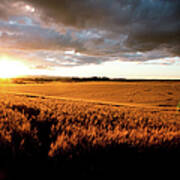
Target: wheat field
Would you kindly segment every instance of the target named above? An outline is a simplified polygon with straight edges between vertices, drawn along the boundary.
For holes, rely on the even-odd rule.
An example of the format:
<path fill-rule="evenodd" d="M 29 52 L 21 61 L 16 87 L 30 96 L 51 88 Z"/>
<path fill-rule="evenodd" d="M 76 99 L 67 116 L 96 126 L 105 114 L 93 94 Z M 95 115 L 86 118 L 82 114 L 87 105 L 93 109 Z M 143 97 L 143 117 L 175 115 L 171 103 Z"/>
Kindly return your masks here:
<path fill-rule="evenodd" d="M 89 101 L 98 102 L 104 102 L 108 104 L 124 104 L 126 105 L 131 104 L 138 105 L 155 106 L 176 107 L 180 99 L 180 82 L 178 81 L 136 81 L 128 82 L 79 82 L 81 83 L 75 82 L 68 83 L 56 82 L 44 83 L 36 84 L 32 83 L 24 84 L 10 84 L 0 85 L 0 92 L 5 94 L 9 93 L 16 94 L 26 94 L 38 96 L 48 96 L 56 98 L 71 100 L 83 100 L 89 102 Z"/>
<path fill-rule="evenodd" d="M 118 173 L 124 174 L 127 170 L 137 173 L 137 167 L 142 168 L 145 172 L 150 167 L 150 163 L 154 163 L 154 171 L 160 166 L 166 169 L 168 163 L 174 163 L 179 160 L 180 144 L 180 113 L 177 105 L 180 99 L 180 82 L 128 82 L 123 83 L 119 82 L 89 82 L 87 83 L 55 83 L 35 84 L 19 85 L 15 84 L 1 85 L 0 90 L 0 155 L 1 159 L 0 174 L 12 179 L 17 178 L 21 179 L 28 178 L 33 178 L 36 173 L 42 178 L 42 172 L 38 167 L 42 167 L 44 177 L 48 176 L 52 178 L 61 177 L 65 174 L 67 178 L 70 171 L 76 177 L 89 177 L 106 176 Z M 117 162 L 120 162 L 117 167 Z"/>

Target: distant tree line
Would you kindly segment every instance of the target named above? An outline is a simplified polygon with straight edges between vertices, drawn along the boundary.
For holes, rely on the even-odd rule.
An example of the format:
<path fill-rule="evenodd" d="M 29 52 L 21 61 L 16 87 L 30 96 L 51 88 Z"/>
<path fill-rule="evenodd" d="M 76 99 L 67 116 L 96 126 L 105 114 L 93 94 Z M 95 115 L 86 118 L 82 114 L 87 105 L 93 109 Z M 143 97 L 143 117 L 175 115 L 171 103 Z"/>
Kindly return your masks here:
<path fill-rule="evenodd" d="M 36 83 L 56 82 L 90 82 L 94 81 L 98 82 L 103 81 L 105 82 L 106 81 L 125 82 L 137 82 L 141 81 L 145 82 L 154 81 L 179 81 L 179 80 L 157 79 L 134 79 L 118 78 L 100 77 L 95 76 L 91 77 L 59 77 L 41 76 L 31 76 L 33 77 L 29 77 L 15 78 L 11 79 L 11 82 L 19 84 Z"/>
<path fill-rule="evenodd" d="M 99 77 L 95 76 L 91 77 L 53 77 L 43 76 L 45 77 L 41 76 L 43 77 L 31 77 L 15 78 L 14 77 L 13 82 L 19 84 L 25 84 L 31 82 L 39 83 L 50 82 L 79 82 L 98 81 L 124 81 L 127 79 L 121 78 L 113 79 L 106 77 Z"/>

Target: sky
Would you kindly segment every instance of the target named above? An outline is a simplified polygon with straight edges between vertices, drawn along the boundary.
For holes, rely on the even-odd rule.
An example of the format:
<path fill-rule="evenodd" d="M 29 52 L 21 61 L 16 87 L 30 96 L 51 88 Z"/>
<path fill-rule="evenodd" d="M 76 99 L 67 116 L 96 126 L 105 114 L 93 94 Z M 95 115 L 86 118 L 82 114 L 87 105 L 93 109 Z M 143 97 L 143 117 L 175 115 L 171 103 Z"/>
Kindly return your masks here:
<path fill-rule="evenodd" d="M 180 0 L 0 0 L 0 61 L 8 59 L 25 64 L 28 69 L 25 73 L 31 75 L 75 76 L 85 77 L 94 76 L 105 76 L 113 78 L 142 78 L 173 79 L 180 78 Z M 13 68 L 19 68 L 14 65 Z"/>

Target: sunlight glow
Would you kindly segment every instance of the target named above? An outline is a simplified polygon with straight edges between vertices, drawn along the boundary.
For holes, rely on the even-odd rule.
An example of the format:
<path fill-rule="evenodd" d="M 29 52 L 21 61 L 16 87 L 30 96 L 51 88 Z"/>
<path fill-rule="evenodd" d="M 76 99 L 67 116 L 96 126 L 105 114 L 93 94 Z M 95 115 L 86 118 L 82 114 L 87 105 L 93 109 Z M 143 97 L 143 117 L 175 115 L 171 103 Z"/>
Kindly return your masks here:
<path fill-rule="evenodd" d="M 30 5 L 26 5 L 25 7 L 26 11 L 33 12 L 31 13 L 35 12 L 35 8 L 31 7 Z"/>
<path fill-rule="evenodd" d="M 0 78 L 12 78 L 20 76 L 25 75 L 27 74 L 29 70 L 27 66 L 24 66 L 26 65 L 14 59 L 12 59 L 8 57 L 0 57 Z"/>

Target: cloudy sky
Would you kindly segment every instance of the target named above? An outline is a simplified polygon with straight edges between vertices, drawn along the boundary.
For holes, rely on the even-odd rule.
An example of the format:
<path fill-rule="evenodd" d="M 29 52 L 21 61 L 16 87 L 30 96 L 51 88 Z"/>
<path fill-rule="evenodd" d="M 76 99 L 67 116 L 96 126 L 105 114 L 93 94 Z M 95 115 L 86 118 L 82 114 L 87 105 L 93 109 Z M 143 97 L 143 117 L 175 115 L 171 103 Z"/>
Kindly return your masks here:
<path fill-rule="evenodd" d="M 180 0 L 0 0 L 0 60 L 6 57 L 14 61 L 19 61 L 24 63 L 30 69 L 32 74 L 41 74 L 67 76 L 102 76 L 115 77 L 138 78 L 180 78 Z"/>

